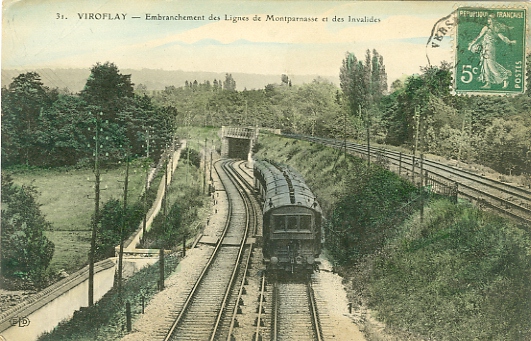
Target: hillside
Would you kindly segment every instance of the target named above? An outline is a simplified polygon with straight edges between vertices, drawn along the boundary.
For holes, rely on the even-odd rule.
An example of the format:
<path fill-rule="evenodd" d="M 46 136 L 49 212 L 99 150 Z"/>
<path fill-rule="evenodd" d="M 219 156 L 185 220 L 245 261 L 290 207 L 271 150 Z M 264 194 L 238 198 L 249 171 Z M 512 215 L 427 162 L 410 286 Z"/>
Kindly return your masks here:
<path fill-rule="evenodd" d="M 139 70 L 129 69 L 121 69 L 121 74 L 131 74 L 132 82 L 136 85 L 142 84 L 146 86 L 148 90 L 164 90 L 166 86 L 180 86 L 184 85 L 185 81 L 192 81 L 196 80 L 200 83 L 207 80 L 211 82 L 215 79 L 220 80 L 225 80 L 225 73 L 204 72 L 174 71 L 158 69 L 143 69 Z M 41 77 L 44 84 L 49 87 L 62 89 L 67 88 L 74 93 L 82 90 L 90 73 L 90 67 L 84 69 L 40 69 L 32 70 L 2 69 L 1 83 L 3 87 L 11 83 L 12 79 L 22 73 L 33 71 L 37 72 Z M 244 73 L 232 73 L 233 78 L 235 79 L 238 90 L 264 88 L 266 84 L 275 83 L 280 83 L 281 79 L 279 75 L 248 74 Z M 314 79 L 318 77 L 317 75 L 290 75 L 293 84 L 297 84 L 310 83 Z M 333 76 L 323 78 L 338 84 L 338 77 Z"/>

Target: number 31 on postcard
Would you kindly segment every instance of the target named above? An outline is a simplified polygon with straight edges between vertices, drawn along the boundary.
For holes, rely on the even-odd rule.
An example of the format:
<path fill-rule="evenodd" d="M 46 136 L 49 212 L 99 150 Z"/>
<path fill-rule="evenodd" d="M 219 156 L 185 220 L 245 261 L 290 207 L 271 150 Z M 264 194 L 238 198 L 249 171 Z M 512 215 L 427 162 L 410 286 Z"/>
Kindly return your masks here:
<path fill-rule="evenodd" d="M 497 93 L 518 94 L 524 92 L 525 70 L 526 22 L 526 9 L 486 8 L 476 8 L 466 7 L 457 9 L 456 58 L 454 80 L 454 88 L 457 93 Z"/>

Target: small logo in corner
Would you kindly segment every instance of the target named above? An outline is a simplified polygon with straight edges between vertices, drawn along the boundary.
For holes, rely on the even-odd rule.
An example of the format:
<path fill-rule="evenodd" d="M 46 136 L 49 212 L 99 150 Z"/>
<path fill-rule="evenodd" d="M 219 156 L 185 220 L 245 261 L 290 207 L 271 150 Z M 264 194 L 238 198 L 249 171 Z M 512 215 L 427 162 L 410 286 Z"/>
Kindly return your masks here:
<path fill-rule="evenodd" d="M 13 317 L 11 320 L 11 326 L 15 326 L 24 327 L 28 326 L 30 323 L 30 322 L 29 318 L 25 317 Z M 0 341 L 2 341 L 1 338 Z"/>

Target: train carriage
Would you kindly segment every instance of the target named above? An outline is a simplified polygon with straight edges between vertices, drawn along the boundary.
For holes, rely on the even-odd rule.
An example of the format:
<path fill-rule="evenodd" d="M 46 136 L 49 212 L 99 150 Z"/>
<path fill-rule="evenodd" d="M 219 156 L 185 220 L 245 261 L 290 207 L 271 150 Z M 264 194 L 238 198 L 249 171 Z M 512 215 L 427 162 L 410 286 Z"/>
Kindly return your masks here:
<path fill-rule="evenodd" d="M 268 270 L 276 271 L 301 272 L 312 272 L 317 266 L 317 260 L 321 251 L 321 226 L 322 212 L 315 196 L 304 182 L 302 176 L 289 167 L 271 161 L 255 160 L 254 167 L 255 187 L 263 201 L 263 254 Z"/>

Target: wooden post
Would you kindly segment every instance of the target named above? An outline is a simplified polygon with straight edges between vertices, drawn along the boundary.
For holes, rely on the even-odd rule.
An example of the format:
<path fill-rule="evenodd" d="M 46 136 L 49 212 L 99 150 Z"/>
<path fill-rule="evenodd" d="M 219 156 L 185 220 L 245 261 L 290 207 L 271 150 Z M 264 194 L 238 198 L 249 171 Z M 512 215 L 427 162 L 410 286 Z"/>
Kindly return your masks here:
<path fill-rule="evenodd" d="M 203 175 L 203 193 L 205 193 L 206 183 L 206 172 L 207 154 L 207 138 L 205 138 L 204 155 Z"/>
<path fill-rule="evenodd" d="M 423 168 L 424 156 L 422 153 L 420 156 L 420 186 L 423 187 L 424 185 L 424 176 L 423 178 L 424 173 Z"/>
<path fill-rule="evenodd" d="M 416 185 L 415 182 L 415 155 L 413 155 L 412 158 L 412 182 L 415 186 Z"/>
<path fill-rule="evenodd" d="M 131 306 L 129 302 L 127 302 L 126 305 L 126 318 L 127 330 L 129 333 L 132 329 L 131 318 Z"/>
<path fill-rule="evenodd" d="M 398 173 L 399 177 L 401 175 L 402 161 L 402 152 L 400 152 L 399 155 L 399 160 Z"/>
<path fill-rule="evenodd" d="M 161 291 L 163 290 L 165 285 L 164 284 L 164 248 L 161 244 L 161 248 L 159 250 L 159 290 Z"/>
<path fill-rule="evenodd" d="M 420 115 L 418 105 L 415 109 L 416 130 L 415 134 L 415 138 L 414 151 L 412 161 L 413 159 L 412 168 L 412 173 L 413 183 L 415 186 L 415 159 L 418 146 L 419 127 L 420 125 Z"/>
<path fill-rule="evenodd" d="M 122 224 L 120 232 L 120 245 L 119 250 L 118 273 L 118 290 L 121 295 L 122 285 L 123 261 L 124 237 L 124 232 L 126 228 L 127 208 L 127 197 L 128 187 L 129 165 L 129 154 L 126 157 L 126 167 L 124 188 L 123 209 Z"/>
<path fill-rule="evenodd" d="M 88 305 L 93 307 L 94 301 L 94 268 L 97 228 L 99 219 L 100 183 L 99 158 L 99 151 L 100 147 L 99 134 L 101 127 L 101 120 L 102 112 L 96 115 L 95 147 L 95 165 L 94 169 L 95 179 L 95 205 L 94 218 L 92 224 L 91 244 L 89 254 L 89 262 L 88 285 Z"/>

